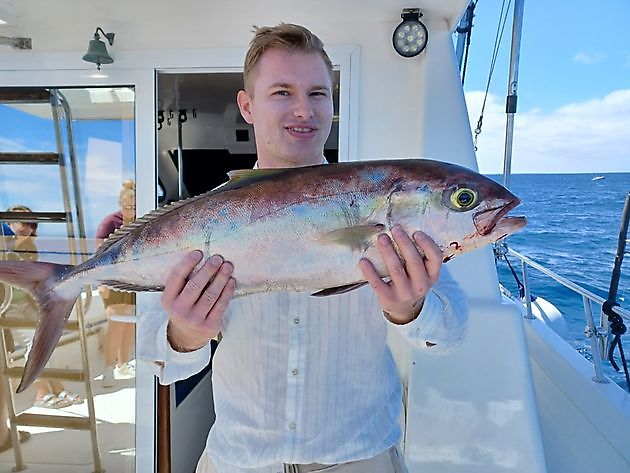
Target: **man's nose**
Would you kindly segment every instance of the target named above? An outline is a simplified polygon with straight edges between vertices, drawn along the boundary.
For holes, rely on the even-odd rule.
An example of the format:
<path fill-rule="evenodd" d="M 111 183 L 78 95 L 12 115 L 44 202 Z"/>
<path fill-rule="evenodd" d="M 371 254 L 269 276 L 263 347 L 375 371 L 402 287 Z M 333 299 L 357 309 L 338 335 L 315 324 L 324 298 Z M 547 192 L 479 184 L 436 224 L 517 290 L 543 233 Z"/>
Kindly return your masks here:
<path fill-rule="evenodd" d="M 310 118 L 314 116 L 314 111 L 308 96 L 298 95 L 296 99 L 293 112 L 295 117 L 299 118 L 306 119 Z"/>

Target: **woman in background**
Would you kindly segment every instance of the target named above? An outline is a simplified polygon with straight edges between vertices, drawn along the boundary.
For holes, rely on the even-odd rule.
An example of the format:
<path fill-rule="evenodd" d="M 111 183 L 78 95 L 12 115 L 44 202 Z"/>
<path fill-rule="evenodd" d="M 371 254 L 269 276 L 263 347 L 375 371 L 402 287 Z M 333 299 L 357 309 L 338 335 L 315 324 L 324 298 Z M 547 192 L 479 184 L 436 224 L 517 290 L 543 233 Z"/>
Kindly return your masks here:
<path fill-rule="evenodd" d="M 108 320 L 108 325 L 104 345 L 105 367 L 102 383 L 102 387 L 112 387 L 116 377 L 125 378 L 134 376 L 135 372 L 134 367 L 129 364 L 130 353 L 134 338 L 134 324 L 112 320 L 112 316 L 124 316 L 135 315 L 135 293 L 116 291 L 101 285 L 99 291 L 104 303 Z M 125 180 L 119 198 L 120 210 L 108 215 L 102 220 L 97 229 L 96 236 L 99 245 L 118 228 L 134 221 L 136 216 L 135 209 L 135 182 L 131 180 Z"/>

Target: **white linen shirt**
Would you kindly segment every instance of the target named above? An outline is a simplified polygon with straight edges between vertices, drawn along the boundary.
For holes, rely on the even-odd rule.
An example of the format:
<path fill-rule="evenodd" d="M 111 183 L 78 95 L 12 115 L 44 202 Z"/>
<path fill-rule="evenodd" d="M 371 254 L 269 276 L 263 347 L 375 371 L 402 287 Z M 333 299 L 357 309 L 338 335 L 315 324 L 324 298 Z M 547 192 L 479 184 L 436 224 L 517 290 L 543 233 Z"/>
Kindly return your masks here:
<path fill-rule="evenodd" d="M 401 386 L 394 361 L 386 342 L 387 326 L 392 325 L 417 347 L 432 353 L 445 353 L 458 346 L 465 334 L 468 316 L 465 294 L 443 267 L 440 279 L 427 295 L 420 315 L 408 325 L 393 325 L 385 319 L 374 294 L 368 286 L 345 294 L 320 298 L 301 293 L 260 293 L 232 300 L 223 320 L 222 337 L 213 359 L 212 380 L 216 419 L 207 440 L 206 452 L 221 473 L 274 473 L 282 471 L 282 463 L 314 463 L 333 464 L 373 457 L 397 443 L 401 435 L 398 419 L 402 405 Z M 152 310 L 145 310 L 139 319 L 138 354 L 141 359 L 151 360 L 161 384 L 169 384 L 199 372 L 209 363 L 211 354 L 209 345 L 191 353 L 178 353 L 171 348 L 166 337 L 167 319 L 156 296 Z"/>

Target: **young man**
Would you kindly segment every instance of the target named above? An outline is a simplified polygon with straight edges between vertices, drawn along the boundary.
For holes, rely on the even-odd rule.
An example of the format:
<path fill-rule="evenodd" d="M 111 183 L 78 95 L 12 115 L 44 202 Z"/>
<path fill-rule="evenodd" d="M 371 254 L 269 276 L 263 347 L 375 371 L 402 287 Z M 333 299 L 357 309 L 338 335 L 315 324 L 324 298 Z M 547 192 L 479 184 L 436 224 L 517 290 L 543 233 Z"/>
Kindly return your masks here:
<path fill-rule="evenodd" d="M 401 409 L 401 388 L 393 358 L 386 344 L 387 325 L 393 325 L 412 342 L 427 350 L 444 353 L 455 347 L 463 338 L 467 317 L 465 297 L 455 282 L 441 268 L 441 252 L 428 236 L 418 231 L 411 236 L 395 226 L 391 231 L 394 242 L 385 233 L 378 238 L 379 249 L 391 276 L 391 283 L 380 280 L 371 262 L 364 260 L 359 264 L 370 286 L 341 295 L 320 299 L 297 293 L 265 293 L 231 300 L 236 283 L 231 262 L 213 254 L 197 272 L 193 270 L 203 257 L 199 252 L 191 252 L 171 274 L 161 300 L 168 317 L 154 332 L 152 360 L 156 360 L 161 383 L 169 383 L 189 376 L 206 366 L 210 356 L 208 341 L 220 332 L 223 336 L 213 361 L 213 386 L 216 418 L 197 472 L 274 473 L 292 471 L 320 471 L 382 473 L 405 471 L 396 446 L 401 434 L 398 419 Z M 320 40 L 302 26 L 286 24 L 258 29 L 246 57 L 244 71 L 245 88 L 236 97 L 243 118 L 254 126 L 259 168 L 295 167 L 325 163 L 323 148 L 332 124 L 332 66 Z"/>

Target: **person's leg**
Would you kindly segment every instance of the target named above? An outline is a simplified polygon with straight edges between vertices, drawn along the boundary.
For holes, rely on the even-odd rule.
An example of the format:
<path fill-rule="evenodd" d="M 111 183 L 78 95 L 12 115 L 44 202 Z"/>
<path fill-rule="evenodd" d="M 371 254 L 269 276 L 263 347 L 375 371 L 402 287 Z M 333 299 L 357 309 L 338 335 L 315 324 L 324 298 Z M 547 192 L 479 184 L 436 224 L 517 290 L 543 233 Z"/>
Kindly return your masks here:
<path fill-rule="evenodd" d="M 0 380 L 0 446 L 5 444 L 10 437 L 10 433 L 8 425 L 8 404 L 6 392 L 4 388 L 4 384 L 3 380 Z"/>
<path fill-rule="evenodd" d="M 104 350 L 105 366 L 113 368 L 117 360 L 118 353 L 121 339 L 122 339 L 124 324 L 120 322 L 109 320 L 105 337 L 104 346 Z M 108 318 L 118 314 L 117 306 L 113 305 L 107 308 L 107 314 Z"/>
<path fill-rule="evenodd" d="M 130 323 L 121 323 L 121 339 L 118 346 L 117 357 L 117 363 L 119 367 L 123 367 L 129 361 L 131 349 L 133 345 L 135 332 L 135 325 Z M 121 315 L 133 315 L 135 310 L 135 305 L 125 305 L 120 307 Z"/>
<path fill-rule="evenodd" d="M 49 394 L 53 394 L 50 386 L 48 382 L 44 380 L 38 379 L 32 383 L 36 390 L 36 394 L 35 399 L 37 401 L 42 399 Z"/>

